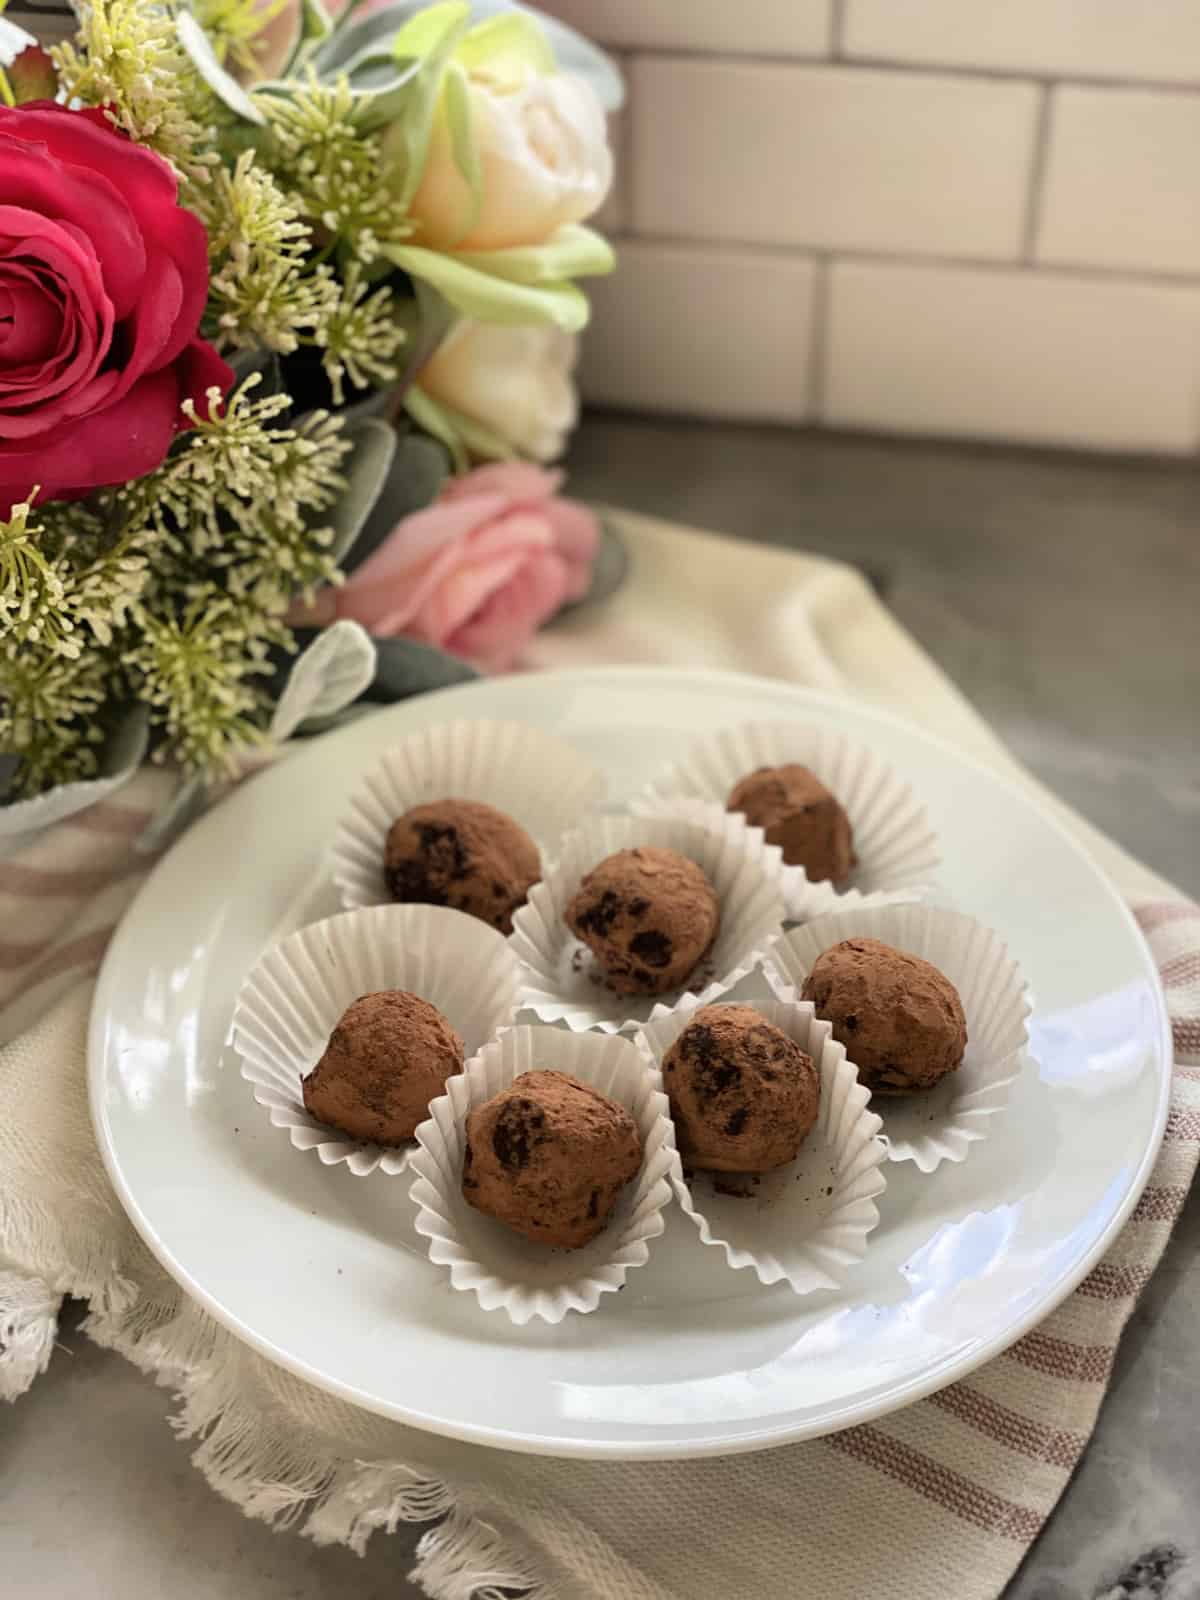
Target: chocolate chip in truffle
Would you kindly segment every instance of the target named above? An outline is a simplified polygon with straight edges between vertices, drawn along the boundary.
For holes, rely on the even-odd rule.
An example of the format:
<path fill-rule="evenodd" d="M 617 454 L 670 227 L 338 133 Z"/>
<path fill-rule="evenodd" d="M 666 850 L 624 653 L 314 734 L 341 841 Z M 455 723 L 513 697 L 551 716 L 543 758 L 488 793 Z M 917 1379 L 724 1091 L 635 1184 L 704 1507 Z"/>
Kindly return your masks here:
<path fill-rule="evenodd" d="M 671 849 L 647 846 L 621 850 L 603 860 L 585 875 L 565 911 L 566 924 L 590 948 L 610 987 L 619 993 L 664 994 L 689 984 L 717 938 L 721 908 L 715 891 L 700 868 L 687 857 Z"/>
<path fill-rule="evenodd" d="M 618 895 L 614 891 L 606 890 L 596 904 L 581 913 L 576 920 L 576 931 L 603 937 L 607 935 L 622 908 Z"/>
<path fill-rule="evenodd" d="M 788 1036 L 749 1006 L 729 1003 L 701 1008 L 663 1057 L 663 1075 L 681 1157 L 691 1167 L 719 1172 L 754 1173 L 772 1170 L 793 1160 L 816 1120 L 819 1103 L 819 1077 L 811 1058 Z"/>
<path fill-rule="evenodd" d="M 393 900 L 447 906 L 476 916 L 506 934 L 511 932 L 512 913 L 524 904 L 530 887 L 540 876 L 540 861 L 536 845 L 518 823 L 493 807 L 480 802 L 450 798 L 417 806 L 395 820 L 388 832 L 383 866 L 384 878 Z"/>
<path fill-rule="evenodd" d="M 646 930 L 635 935 L 629 945 L 630 953 L 640 961 L 652 968 L 660 969 L 668 965 L 673 955 L 673 946 L 671 941 L 662 931 Z"/>
<path fill-rule="evenodd" d="M 493 1132 L 492 1145 L 498 1160 L 509 1170 L 519 1170 L 528 1165 L 534 1140 L 538 1131 L 544 1126 L 545 1118 L 541 1109 L 528 1100 L 523 1098 L 508 1101 L 500 1113 Z"/>
<path fill-rule="evenodd" d="M 575 1249 L 589 1242 L 605 1225 L 625 1184 L 635 1177 L 641 1162 L 641 1142 L 636 1123 L 623 1106 L 584 1083 L 554 1071 L 538 1070 L 526 1073 L 468 1115 L 466 1133 L 477 1154 L 471 1175 L 464 1173 L 463 1192 L 469 1204 L 542 1245 Z"/>

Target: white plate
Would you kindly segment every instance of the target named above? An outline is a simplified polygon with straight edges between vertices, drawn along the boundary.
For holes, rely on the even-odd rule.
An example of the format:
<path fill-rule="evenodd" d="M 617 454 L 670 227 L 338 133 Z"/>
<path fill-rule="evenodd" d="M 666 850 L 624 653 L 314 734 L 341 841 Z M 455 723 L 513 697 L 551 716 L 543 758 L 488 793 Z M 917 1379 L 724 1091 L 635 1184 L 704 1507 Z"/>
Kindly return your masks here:
<path fill-rule="evenodd" d="M 150 878 L 114 939 L 97 990 L 88 1056 L 93 1113 L 108 1172 L 133 1222 L 166 1269 L 218 1319 L 268 1357 L 343 1398 L 424 1429 L 507 1448 L 583 1457 L 674 1457 L 757 1449 L 865 1421 L 945 1385 L 1012 1343 L 1069 1292 L 1108 1246 L 1145 1184 L 1163 1131 L 1169 1091 L 1170 1035 L 1151 959 L 1130 915 L 1080 849 L 1031 799 L 902 721 L 829 696 L 739 676 L 619 668 L 499 679 L 443 691 L 359 720 L 245 784 L 182 839 Z M 359 773 L 388 743 L 422 725 L 462 715 L 521 718 L 569 739 L 608 772 L 613 798 L 624 800 L 709 726 L 791 716 L 838 726 L 880 750 L 923 797 L 944 849 L 943 879 L 955 901 L 1001 933 L 1033 988 L 1032 1056 L 994 1130 L 970 1161 L 929 1176 L 894 1167 L 867 1257 L 839 1290 L 798 1299 L 784 1284 L 765 1288 L 706 1248 L 676 1207 L 643 1269 L 591 1316 L 516 1329 L 452 1290 L 426 1256 L 404 1180 L 365 1178 L 299 1158 L 255 1108 L 226 1038 L 238 985 L 308 885 Z M 337 909 L 330 885 L 310 900 L 310 917 Z"/>

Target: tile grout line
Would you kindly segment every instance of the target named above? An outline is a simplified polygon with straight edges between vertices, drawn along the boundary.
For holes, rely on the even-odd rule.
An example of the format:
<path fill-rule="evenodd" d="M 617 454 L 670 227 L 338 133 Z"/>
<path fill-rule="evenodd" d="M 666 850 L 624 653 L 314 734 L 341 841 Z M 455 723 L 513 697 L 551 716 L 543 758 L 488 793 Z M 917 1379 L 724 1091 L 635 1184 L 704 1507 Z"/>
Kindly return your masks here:
<path fill-rule="evenodd" d="M 1189 274 L 1136 266 L 1109 267 L 1079 262 L 1030 262 L 1020 255 L 1005 257 L 976 257 L 812 243 L 772 244 L 736 238 L 643 232 L 628 228 L 610 237 L 613 245 L 643 245 L 690 252 L 702 256 L 731 252 L 777 260 L 820 259 L 921 268 L 1003 272 L 1111 283 L 1131 287 L 1196 289 L 1200 288 L 1200 273 Z"/>
<path fill-rule="evenodd" d="M 840 53 L 844 48 L 840 38 L 835 36 L 832 53 L 772 52 L 735 52 L 652 45 L 600 46 L 614 54 L 621 51 L 650 60 L 728 68 L 737 66 L 823 68 L 852 72 L 857 69 L 908 76 L 922 76 L 953 80 L 1071 86 L 1123 92 L 1140 91 L 1200 98 L 1200 76 L 1184 81 L 1147 77 L 1131 77 L 1072 71 L 1068 68 L 1042 69 L 1007 68 L 933 61 L 917 61 Z M 844 5 L 848 0 L 834 0 Z"/>
<path fill-rule="evenodd" d="M 1035 125 L 1022 234 L 1020 260 L 1027 268 L 1036 266 L 1036 251 L 1042 215 L 1051 140 L 1055 88 L 1045 84 L 1041 89 Z"/>
<path fill-rule="evenodd" d="M 847 9 L 848 0 L 831 0 L 830 31 L 830 53 L 833 60 L 841 62 L 844 58 Z"/>
<path fill-rule="evenodd" d="M 831 262 L 827 255 L 818 255 L 814 260 L 814 277 L 811 307 L 811 324 L 805 397 L 807 418 L 810 424 L 821 425 L 825 401 L 829 338 L 830 281 Z"/>

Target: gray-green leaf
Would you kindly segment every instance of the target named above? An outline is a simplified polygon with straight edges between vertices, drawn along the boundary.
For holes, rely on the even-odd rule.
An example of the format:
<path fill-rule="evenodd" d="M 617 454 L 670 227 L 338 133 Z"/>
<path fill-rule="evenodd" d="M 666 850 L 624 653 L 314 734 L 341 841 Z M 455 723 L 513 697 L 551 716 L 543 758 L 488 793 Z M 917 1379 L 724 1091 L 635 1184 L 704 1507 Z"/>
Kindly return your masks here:
<path fill-rule="evenodd" d="M 266 119 L 245 90 L 225 69 L 218 60 L 208 36 L 192 14 L 186 10 L 181 10 L 176 17 L 176 29 L 179 40 L 204 82 L 225 105 L 245 120 L 260 125 L 265 124 Z"/>

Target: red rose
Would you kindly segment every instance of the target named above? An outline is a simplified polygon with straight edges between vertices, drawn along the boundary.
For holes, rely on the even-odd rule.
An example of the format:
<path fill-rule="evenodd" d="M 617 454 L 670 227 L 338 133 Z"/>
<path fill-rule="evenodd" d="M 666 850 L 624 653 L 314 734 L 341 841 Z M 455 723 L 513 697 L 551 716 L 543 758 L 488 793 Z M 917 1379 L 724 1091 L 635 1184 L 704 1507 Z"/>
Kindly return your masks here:
<path fill-rule="evenodd" d="M 43 498 L 62 498 L 143 476 L 161 463 L 177 430 L 187 424 L 180 403 L 191 397 L 200 409 L 210 385 L 227 392 L 234 374 L 211 346 L 197 336 L 208 288 L 207 242 L 202 222 L 178 206 L 176 181 L 166 161 L 115 131 L 102 112 L 42 103 L 0 111 L 0 517 L 40 484 Z"/>

